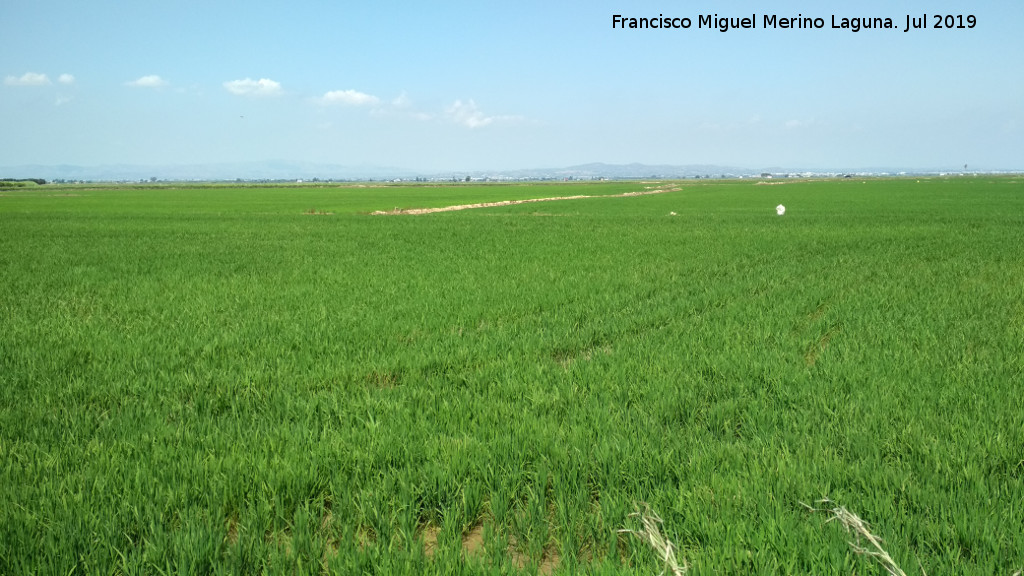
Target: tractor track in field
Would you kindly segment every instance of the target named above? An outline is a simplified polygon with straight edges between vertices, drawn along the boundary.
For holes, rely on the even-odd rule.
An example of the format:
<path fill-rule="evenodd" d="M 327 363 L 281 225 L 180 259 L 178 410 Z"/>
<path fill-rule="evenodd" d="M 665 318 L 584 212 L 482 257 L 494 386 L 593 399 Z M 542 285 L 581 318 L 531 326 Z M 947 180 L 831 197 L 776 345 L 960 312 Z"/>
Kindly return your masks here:
<path fill-rule="evenodd" d="M 598 198 L 618 198 L 651 195 L 677 191 L 681 189 L 678 185 L 668 187 L 609 195 L 580 195 L 503 201 L 457 205 L 432 208 L 397 209 L 389 211 L 375 211 L 370 215 L 418 215 L 481 208 L 507 206 L 531 203 L 569 200 Z"/>

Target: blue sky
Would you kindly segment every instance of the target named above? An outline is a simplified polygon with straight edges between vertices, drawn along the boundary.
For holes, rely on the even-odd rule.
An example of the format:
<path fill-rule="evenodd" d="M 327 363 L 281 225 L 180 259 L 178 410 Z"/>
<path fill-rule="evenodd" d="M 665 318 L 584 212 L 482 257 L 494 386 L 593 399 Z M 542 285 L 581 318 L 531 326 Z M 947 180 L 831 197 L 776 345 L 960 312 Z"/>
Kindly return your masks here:
<path fill-rule="evenodd" d="M 1024 169 L 1024 7 L 1018 1 L 877 1 L 851 2 L 630 0 L 574 2 L 345 2 L 298 0 L 284 3 L 172 0 L 6 0 L 0 4 L 4 32 L 0 60 L 0 165 L 41 164 L 186 164 L 277 160 L 400 167 L 428 171 L 556 167 L 589 162 L 669 164 L 710 163 L 745 167 L 846 168 L 866 167 Z M 978 26 L 965 30 L 904 30 L 906 14 L 975 14 Z M 690 30 L 615 30 L 611 25 L 613 15 L 692 17 Z M 827 22 L 821 30 L 762 30 L 763 14 L 818 16 Z M 698 14 L 757 16 L 758 30 L 697 30 Z M 830 29 L 832 17 L 891 17 L 900 29 L 850 31 Z"/>

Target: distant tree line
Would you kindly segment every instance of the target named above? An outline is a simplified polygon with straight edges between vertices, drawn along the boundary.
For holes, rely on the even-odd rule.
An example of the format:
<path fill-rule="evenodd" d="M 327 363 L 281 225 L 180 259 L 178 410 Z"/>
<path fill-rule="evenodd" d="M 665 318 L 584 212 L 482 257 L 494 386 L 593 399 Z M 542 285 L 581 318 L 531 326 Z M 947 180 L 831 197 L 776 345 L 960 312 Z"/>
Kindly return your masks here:
<path fill-rule="evenodd" d="M 39 185 L 43 185 L 46 184 L 46 180 L 33 178 L 25 179 L 3 178 L 0 181 L 0 187 L 18 187 L 27 185 L 27 183 L 32 182 Z"/>

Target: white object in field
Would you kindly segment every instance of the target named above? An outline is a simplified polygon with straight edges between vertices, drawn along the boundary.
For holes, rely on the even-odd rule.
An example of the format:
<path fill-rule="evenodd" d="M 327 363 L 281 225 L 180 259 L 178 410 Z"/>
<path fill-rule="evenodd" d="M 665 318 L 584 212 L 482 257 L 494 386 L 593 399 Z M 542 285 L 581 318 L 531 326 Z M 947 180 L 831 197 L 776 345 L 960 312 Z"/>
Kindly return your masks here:
<path fill-rule="evenodd" d="M 776 211 L 779 216 L 785 215 L 784 214 L 786 209 L 784 205 L 781 204 L 776 207 Z"/>
<path fill-rule="evenodd" d="M 672 211 L 670 213 L 671 216 L 676 216 L 677 214 L 676 212 Z"/>

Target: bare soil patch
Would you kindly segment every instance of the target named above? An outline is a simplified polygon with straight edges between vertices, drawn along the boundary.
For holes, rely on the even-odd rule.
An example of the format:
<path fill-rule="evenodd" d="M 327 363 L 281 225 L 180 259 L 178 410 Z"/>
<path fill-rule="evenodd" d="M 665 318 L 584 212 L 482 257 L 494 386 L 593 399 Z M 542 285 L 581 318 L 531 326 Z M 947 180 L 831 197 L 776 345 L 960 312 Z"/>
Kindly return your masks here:
<path fill-rule="evenodd" d="M 462 541 L 462 547 L 464 554 L 468 557 L 478 556 L 484 554 L 484 530 L 482 525 L 477 525 L 464 535 Z"/>
<path fill-rule="evenodd" d="M 538 574 L 546 575 L 552 574 L 559 565 L 561 559 L 556 547 L 550 546 L 545 549 L 544 555 L 538 567 Z"/>
<path fill-rule="evenodd" d="M 438 547 L 437 541 L 440 529 L 435 526 L 427 526 L 422 529 L 421 536 L 423 543 L 424 553 L 428 558 L 432 558 L 435 554 Z"/>

